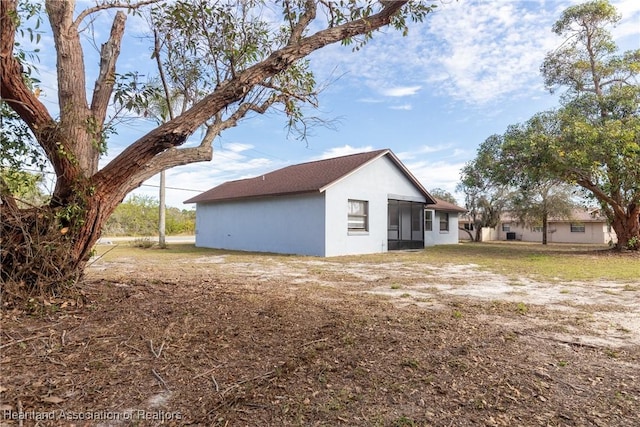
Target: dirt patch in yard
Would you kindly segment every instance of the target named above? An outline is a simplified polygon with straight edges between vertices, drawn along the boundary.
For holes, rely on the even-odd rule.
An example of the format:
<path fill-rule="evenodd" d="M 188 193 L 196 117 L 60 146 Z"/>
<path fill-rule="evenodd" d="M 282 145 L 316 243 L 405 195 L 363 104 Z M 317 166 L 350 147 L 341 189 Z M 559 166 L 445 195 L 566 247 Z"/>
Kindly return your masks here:
<path fill-rule="evenodd" d="M 583 426 L 640 426 L 640 290 L 627 283 L 541 283 L 484 272 L 471 264 L 439 267 L 398 261 L 386 263 L 341 262 L 311 258 L 256 256 L 255 260 L 215 255 L 185 261 L 144 263 L 128 259 L 94 262 L 82 287 L 86 302 L 54 301 L 37 315 L 18 311 L 2 311 L 2 340 L 0 344 L 0 425 L 217 425 L 221 426 L 312 425 L 411 426 Z"/>

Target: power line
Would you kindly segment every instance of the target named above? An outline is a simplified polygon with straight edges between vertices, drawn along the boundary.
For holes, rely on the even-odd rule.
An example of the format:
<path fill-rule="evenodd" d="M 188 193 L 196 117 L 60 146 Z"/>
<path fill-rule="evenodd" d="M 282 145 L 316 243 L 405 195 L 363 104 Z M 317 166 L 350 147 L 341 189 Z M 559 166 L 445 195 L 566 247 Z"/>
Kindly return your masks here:
<path fill-rule="evenodd" d="M 165 186 L 166 189 L 179 190 L 183 191 L 200 192 L 207 191 L 205 190 L 190 189 L 182 188 L 175 187 Z M 147 184 L 142 184 L 141 186 L 148 187 L 152 187 L 157 188 L 161 187 L 159 185 Z"/>
<path fill-rule="evenodd" d="M 175 190 L 187 191 L 196 192 L 203 192 L 207 190 L 205 190 L 191 189 L 165 186 L 165 188 Z M 33 169 L 23 169 L 24 171 L 44 174 L 51 175 L 55 175 L 55 172 L 47 171 L 41 171 Z M 159 188 L 159 185 L 147 184 L 143 184 L 140 186 L 152 187 Z"/>

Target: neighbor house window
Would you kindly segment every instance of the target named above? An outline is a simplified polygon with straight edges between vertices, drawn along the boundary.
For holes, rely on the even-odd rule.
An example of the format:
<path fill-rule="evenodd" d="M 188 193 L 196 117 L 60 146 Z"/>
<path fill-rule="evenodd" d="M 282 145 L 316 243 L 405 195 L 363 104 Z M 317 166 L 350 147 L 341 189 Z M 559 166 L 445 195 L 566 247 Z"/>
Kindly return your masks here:
<path fill-rule="evenodd" d="M 510 224 L 508 223 L 503 223 L 502 226 L 502 231 L 505 232 L 509 232 L 510 230 Z"/>
<path fill-rule="evenodd" d="M 368 202 L 359 200 L 348 200 L 348 231 L 368 231 Z"/>
<path fill-rule="evenodd" d="M 425 231 L 432 231 L 433 229 L 433 211 L 427 210 L 425 210 Z"/>
<path fill-rule="evenodd" d="M 473 231 L 474 229 L 474 224 L 472 223 L 464 223 L 464 230 Z"/>
<path fill-rule="evenodd" d="M 449 213 L 440 212 L 440 231 L 449 231 Z"/>
<path fill-rule="evenodd" d="M 585 231 L 585 225 L 580 223 L 571 223 L 570 226 L 570 230 L 573 234 L 573 232 L 580 233 L 584 233 Z"/>
<path fill-rule="evenodd" d="M 532 232 L 542 232 L 542 226 L 535 226 L 533 227 L 532 228 Z"/>

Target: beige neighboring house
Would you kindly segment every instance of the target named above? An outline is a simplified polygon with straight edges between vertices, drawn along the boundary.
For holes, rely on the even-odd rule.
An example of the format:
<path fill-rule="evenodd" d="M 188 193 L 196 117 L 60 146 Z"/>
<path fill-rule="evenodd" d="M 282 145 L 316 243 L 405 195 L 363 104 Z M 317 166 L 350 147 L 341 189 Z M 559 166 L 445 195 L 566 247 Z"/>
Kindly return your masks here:
<path fill-rule="evenodd" d="M 616 235 L 605 216 L 601 215 L 598 208 L 589 209 L 575 209 L 570 218 L 550 218 L 548 222 L 547 243 L 569 243 L 602 244 L 616 243 L 617 239 Z M 482 241 L 509 241 L 542 242 L 542 226 L 525 226 L 507 213 L 502 215 L 500 222 L 496 228 L 483 228 L 482 233 Z M 470 230 L 474 235 L 473 226 L 469 220 L 461 218 L 459 234 L 460 240 L 471 240 L 466 230 Z"/>

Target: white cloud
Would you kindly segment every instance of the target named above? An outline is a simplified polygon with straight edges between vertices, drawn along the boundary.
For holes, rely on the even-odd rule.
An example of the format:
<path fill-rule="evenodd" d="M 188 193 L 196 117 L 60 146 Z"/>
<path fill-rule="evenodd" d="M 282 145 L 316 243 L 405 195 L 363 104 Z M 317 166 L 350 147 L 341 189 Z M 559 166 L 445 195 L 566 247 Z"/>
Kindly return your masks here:
<path fill-rule="evenodd" d="M 226 142 L 220 144 L 220 148 L 215 150 L 223 153 L 227 156 L 235 156 L 245 151 L 250 150 L 254 148 L 254 146 L 250 144 L 235 142 Z"/>
<path fill-rule="evenodd" d="M 619 39 L 628 37 L 631 38 L 631 46 L 621 46 L 622 50 L 631 49 L 637 49 L 640 36 L 640 3 L 636 0 L 620 0 L 613 3 L 622 19 L 615 28 L 610 31 L 615 38 Z"/>
<path fill-rule="evenodd" d="M 550 29 L 565 8 L 580 0 L 536 1 L 517 1 L 461 0 L 441 2 L 435 13 L 427 16 L 424 23 L 411 24 L 408 36 L 403 38 L 400 33 L 391 29 L 385 29 L 375 34 L 374 39 L 356 53 L 342 46 L 330 46 L 314 53 L 312 63 L 321 76 L 336 69 L 345 76 L 337 84 L 364 85 L 386 96 L 405 96 L 426 93 L 433 93 L 474 106 L 499 105 L 501 101 L 537 97 L 545 92 L 539 69 L 545 55 L 562 42 Z M 624 18 L 612 32 L 615 38 L 626 37 L 627 44 L 637 44 L 640 15 L 640 3 L 636 0 L 613 0 L 612 3 Z"/>
<path fill-rule="evenodd" d="M 327 150 L 322 153 L 317 159 L 326 159 L 348 155 L 371 151 L 375 149 L 370 146 L 357 147 L 353 147 L 348 144 L 340 147 L 334 147 Z"/>
<path fill-rule="evenodd" d="M 417 158 L 421 159 L 424 158 L 424 155 L 446 152 L 451 152 L 452 148 L 452 144 L 439 144 L 437 145 L 427 145 L 419 146 L 409 151 L 395 153 L 402 161 L 406 163 Z M 464 150 L 454 149 L 452 157 L 459 157 L 459 155 L 464 154 Z"/>
<path fill-rule="evenodd" d="M 429 34 L 440 42 L 441 50 L 434 61 L 437 72 L 427 78 L 443 92 L 456 99 L 480 105 L 496 101 L 508 96 L 522 97 L 541 90 L 542 81 L 539 74 L 539 67 L 547 51 L 555 45 L 555 37 L 550 30 L 551 24 L 557 15 L 548 8 L 538 7 L 530 2 L 499 2 L 475 1 L 470 3 L 457 2 L 449 5 L 440 13 L 433 16 L 429 26 Z"/>
<path fill-rule="evenodd" d="M 407 167 L 412 173 L 422 184 L 428 190 L 436 188 L 440 188 L 454 194 L 456 186 L 460 180 L 460 171 L 465 163 L 457 162 L 448 162 L 444 161 L 432 162 L 422 160 L 413 162 L 404 162 Z M 462 200 L 458 200 L 459 204 Z"/>
<path fill-rule="evenodd" d="M 380 90 L 381 94 L 385 96 L 394 97 L 401 97 L 415 95 L 421 88 L 421 86 L 405 86 L 403 87 L 396 87 L 384 88 Z"/>

